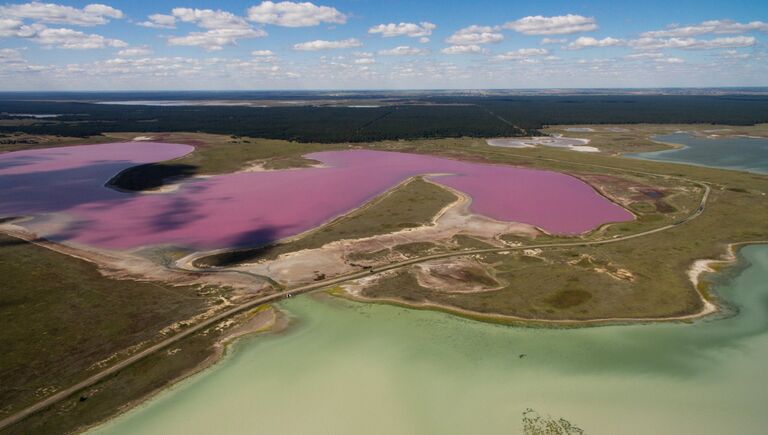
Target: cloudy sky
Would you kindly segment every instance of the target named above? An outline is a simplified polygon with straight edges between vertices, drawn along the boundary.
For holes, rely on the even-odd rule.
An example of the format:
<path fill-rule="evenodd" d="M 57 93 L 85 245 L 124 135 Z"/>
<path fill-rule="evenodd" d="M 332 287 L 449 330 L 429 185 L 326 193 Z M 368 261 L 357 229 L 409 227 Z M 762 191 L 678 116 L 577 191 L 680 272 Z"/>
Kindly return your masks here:
<path fill-rule="evenodd" d="M 144 90 L 167 89 L 396 89 L 723 86 L 767 86 L 768 80 L 768 0 L 561 1 L 350 0 L 318 0 L 314 2 L 180 0 L 114 1 L 107 3 L 72 2 L 0 2 L 0 90 Z"/>

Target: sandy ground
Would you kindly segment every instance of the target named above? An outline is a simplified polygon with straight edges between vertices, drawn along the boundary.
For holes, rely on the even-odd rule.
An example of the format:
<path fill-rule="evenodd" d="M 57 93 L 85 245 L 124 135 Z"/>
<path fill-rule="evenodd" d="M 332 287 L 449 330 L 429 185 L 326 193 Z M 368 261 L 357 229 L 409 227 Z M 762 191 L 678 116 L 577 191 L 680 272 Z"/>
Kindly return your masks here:
<path fill-rule="evenodd" d="M 250 161 L 245 164 L 242 169 L 236 171 L 231 173 L 267 172 L 273 172 L 277 171 L 282 172 L 292 170 L 300 170 L 310 168 L 323 168 L 328 166 L 320 162 L 306 166 L 300 167 L 285 168 L 277 169 L 269 169 L 265 167 L 267 160 L 256 160 L 254 161 Z"/>
<path fill-rule="evenodd" d="M 350 260 L 350 254 L 376 252 L 407 243 L 424 242 L 448 244 L 452 237 L 459 234 L 475 237 L 497 247 L 504 247 L 507 243 L 499 239 L 501 235 L 510 233 L 529 238 L 533 238 L 542 233 L 535 227 L 527 224 L 502 222 L 471 213 L 469 207 L 471 200 L 468 196 L 452 189 L 459 199 L 442 209 L 430 224 L 419 227 L 406 229 L 391 233 L 353 240 L 342 240 L 329 243 L 319 248 L 305 250 L 284 254 L 273 260 L 246 264 L 231 269 L 269 277 L 285 285 L 294 285 L 311 282 L 321 274 L 327 278 L 358 271 L 364 266 L 374 265 L 363 260 Z M 193 269 L 191 265 L 194 260 L 208 254 L 194 254 L 178 261 L 177 265 L 184 269 Z M 406 259 L 401 254 L 393 253 L 390 257 L 378 259 L 386 262 Z"/>
<path fill-rule="evenodd" d="M 504 287 L 504 284 L 488 274 L 486 269 L 478 261 L 471 257 L 440 259 L 414 265 L 413 271 L 419 286 L 447 293 L 474 293 L 497 290 Z M 486 285 L 471 277 L 468 273 L 478 276 L 484 276 L 489 281 Z"/>
<path fill-rule="evenodd" d="M 552 136 L 531 137 L 523 138 L 503 138 L 487 139 L 486 143 L 492 146 L 514 148 L 530 148 L 540 146 L 546 146 L 564 148 L 580 152 L 599 152 L 598 147 L 588 146 L 590 139 L 572 138 L 564 137 L 560 135 L 554 135 Z"/>
<path fill-rule="evenodd" d="M 572 127 L 568 128 L 565 128 L 565 131 L 572 132 L 593 132 L 596 130 L 595 129 L 588 127 Z"/>

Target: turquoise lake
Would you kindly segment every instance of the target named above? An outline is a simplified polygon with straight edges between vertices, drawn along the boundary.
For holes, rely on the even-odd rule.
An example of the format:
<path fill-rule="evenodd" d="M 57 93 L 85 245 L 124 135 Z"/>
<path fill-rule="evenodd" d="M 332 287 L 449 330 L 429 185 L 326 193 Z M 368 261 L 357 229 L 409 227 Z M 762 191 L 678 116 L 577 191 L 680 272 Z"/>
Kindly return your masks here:
<path fill-rule="evenodd" d="M 654 324 L 573 329 L 533 329 L 486 324 L 436 312 L 411 310 L 386 305 L 360 304 L 327 297 L 300 297 L 281 306 L 295 320 L 287 332 L 244 339 L 236 343 L 222 363 L 164 392 L 143 405 L 93 431 L 98 434 L 201 434 L 224 433 L 303 434 L 428 434 L 520 434 L 522 413 L 529 407 L 544 415 L 567 419 L 590 434 L 764 434 L 768 425 L 768 391 L 765 387 L 765 366 L 768 356 L 768 245 L 744 247 L 739 265 L 718 278 L 718 292 L 730 305 L 729 316 L 692 323 Z"/>
<path fill-rule="evenodd" d="M 764 173 L 768 173 L 768 138 L 746 137 L 741 136 L 731 137 L 712 137 L 700 136 L 684 132 L 679 132 L 673 134 L 652 136 L 652 140 L 659 142 L 682 145 L 682 148 L 635 154 L 629 154 L 630 157 L 652 160 L 692 164 L 704 166 Z"/>

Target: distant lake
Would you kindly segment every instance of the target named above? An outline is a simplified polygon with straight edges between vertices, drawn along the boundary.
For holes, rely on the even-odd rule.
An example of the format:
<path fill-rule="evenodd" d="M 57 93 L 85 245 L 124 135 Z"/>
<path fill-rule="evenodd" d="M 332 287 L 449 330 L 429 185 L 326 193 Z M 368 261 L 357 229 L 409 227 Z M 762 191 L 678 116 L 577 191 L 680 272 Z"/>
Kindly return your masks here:
<path fill-rule="evenodd" d="M 4 113 L 3 115 L 18 117 L 33 118 L 40 119 L 53 118 L 61 116 L 60 114 L 42 114 L 20 113 Z"/>
<path fill-rule="evenodd" d="M 768 138 L 744 137 L 704 137 L 685 132 L 681 132 L 672 134 L 652 136 L 653 141 L 683 145 L 683 148 L 644 153 L 628 154 L 628 156 L 642 159 L 683 163 L 712 167 L 763 173 L 768 173 Z"/>

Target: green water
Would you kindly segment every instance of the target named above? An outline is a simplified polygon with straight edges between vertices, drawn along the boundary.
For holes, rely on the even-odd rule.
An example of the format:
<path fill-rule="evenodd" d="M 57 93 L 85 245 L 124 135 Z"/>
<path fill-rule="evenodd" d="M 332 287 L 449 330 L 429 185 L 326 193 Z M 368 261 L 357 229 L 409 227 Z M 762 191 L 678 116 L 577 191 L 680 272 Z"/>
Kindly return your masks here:
<path fill-rule="evenodd" d="M 283 305 L 295 321 L 286 333 L 239 340 L 223 362 L 167 391 L 142 406 L 94 431 L 99 434 L 394 434 L 512 434 L 522 432 L 521 413 L 531 407 L 541 414 L 565 418 L 592 434 L 764 434 L 768 429 L 766 370 L 768 354 L 768 246 L 753 246 L 743 249 L 743 267 L 718 287 L 738 315 L 690 324 L 655 324 L 563 330 L 520 328 L 479 323 L 436 312 L 412 310 L 383 305 L 358 304 L 337 299 L 301 297 Z"/>
<path fill-rule="evenodd" d="M 653 140 L 660 142 L 684 145 L 682 148 L 652 152 L 632 154 L 627 156 L 643 159 L 673 162 L 762 173 L 768 173 L 768 139 L 764 138 L 740 137 L 720 137 L 714 138 L 697 136 L 689 133 L 680 132 L 672 134 L 654 136 Z"/>

